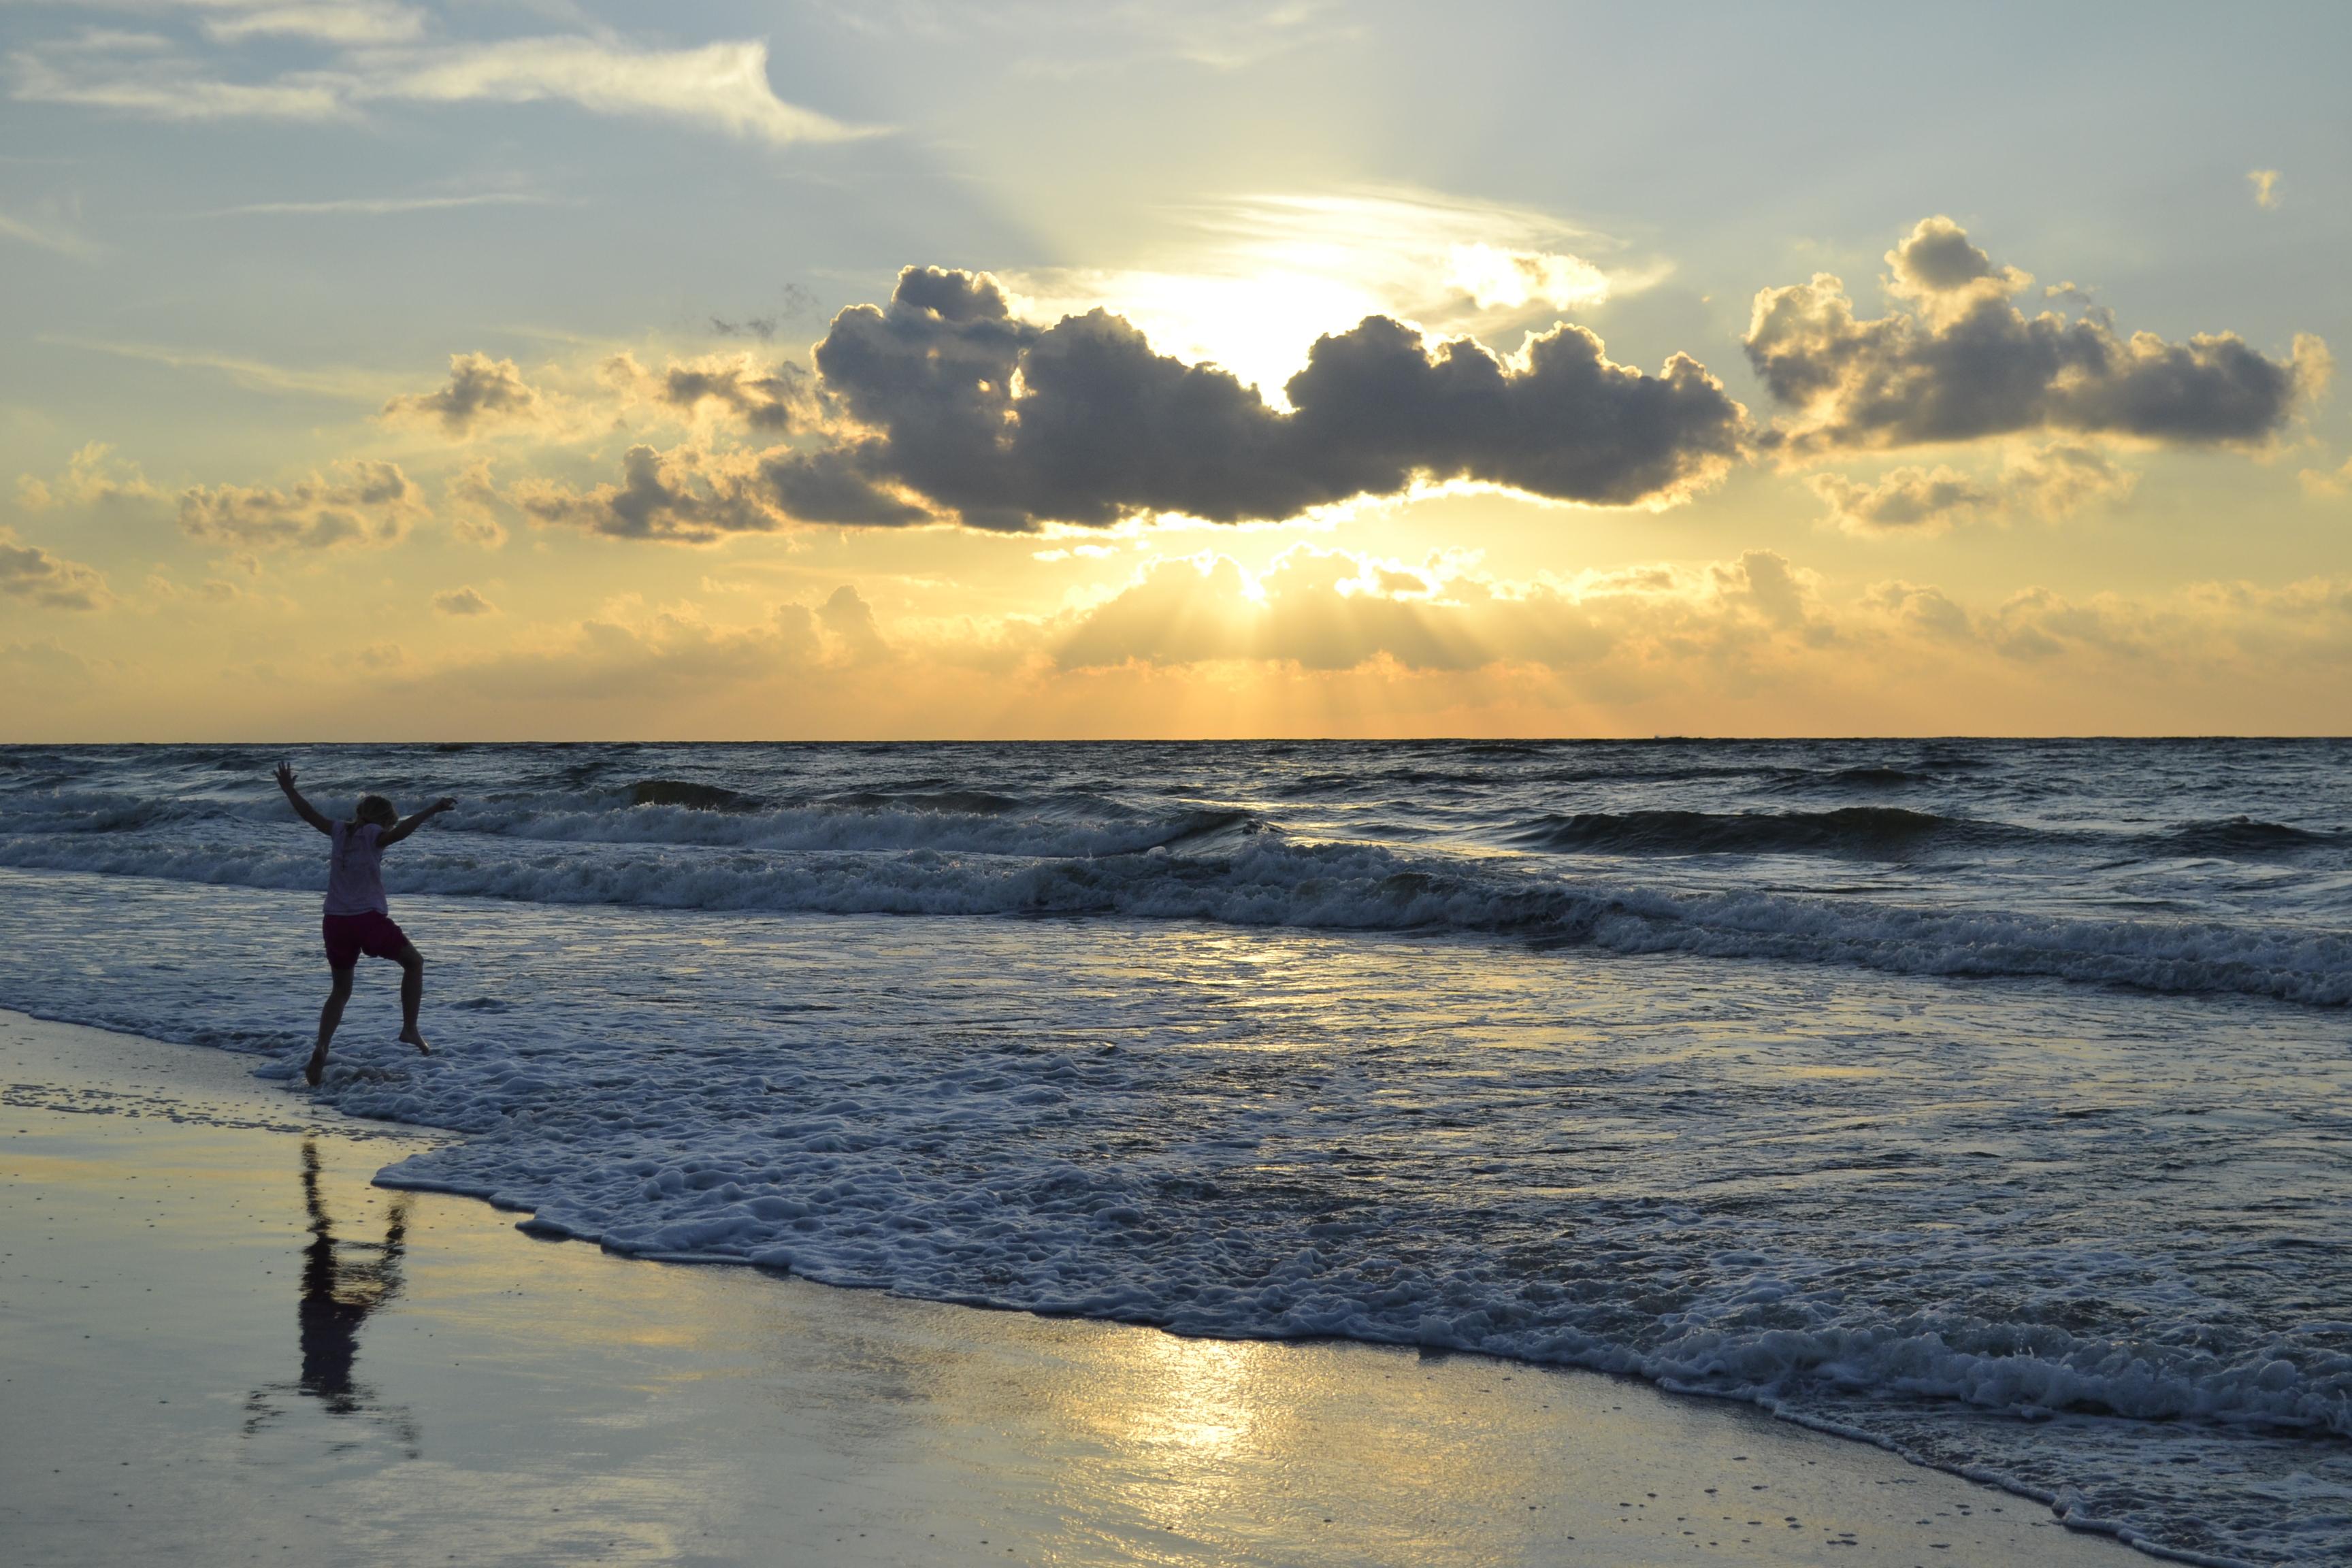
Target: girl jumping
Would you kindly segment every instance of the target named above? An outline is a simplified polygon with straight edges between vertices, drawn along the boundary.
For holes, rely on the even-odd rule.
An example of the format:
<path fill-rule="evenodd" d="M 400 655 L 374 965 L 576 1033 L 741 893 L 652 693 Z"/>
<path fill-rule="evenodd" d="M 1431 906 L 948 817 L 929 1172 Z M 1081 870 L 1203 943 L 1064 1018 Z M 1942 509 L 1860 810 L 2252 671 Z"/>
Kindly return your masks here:
<path fill-rule="evenodd" d="M 362 954 L 393 960 L 403 968 L 401 996 L 404 1023 L 398 1038 L 430 1055 L 430 1048 L 418 1027 L 425 967 L 420 952 L 390 917 L 381 876 L 381 851 L 405 837 L 436 815 L 454 809 L 456 798 L 444 796 L 421 812 L 402 820 L 389 799 L 372 794 L 359 797 L 351 821 L 330 821 L 299 794 L 291 764 L 281 761 L 275 776 L 296 814 L 333 841 L 321 930 L 333 984 L 320 1014 L 316 1046 L 303 1071 L 308 1084 L 320 1083 L 331 1039 L 352 989 L 357 962 Z"/>

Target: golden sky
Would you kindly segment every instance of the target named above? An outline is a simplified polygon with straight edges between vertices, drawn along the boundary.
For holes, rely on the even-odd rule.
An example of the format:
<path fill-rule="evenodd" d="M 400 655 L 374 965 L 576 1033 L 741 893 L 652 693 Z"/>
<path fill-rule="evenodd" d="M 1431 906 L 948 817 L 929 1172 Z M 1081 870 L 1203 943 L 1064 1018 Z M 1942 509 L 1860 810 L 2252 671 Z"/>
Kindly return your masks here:
<path fill-rule="evenodd" d="M 0 8 L 0 740 L 2345 732 L 2352 721 L 2352 434 L 2328 381 L 2347 321 L 2352 129 L 2333 74 L 2352 27 L 2332 6 L 1982 12 L 1968 27 L 1856 5 L 615 5 L 63 0 Z"/>

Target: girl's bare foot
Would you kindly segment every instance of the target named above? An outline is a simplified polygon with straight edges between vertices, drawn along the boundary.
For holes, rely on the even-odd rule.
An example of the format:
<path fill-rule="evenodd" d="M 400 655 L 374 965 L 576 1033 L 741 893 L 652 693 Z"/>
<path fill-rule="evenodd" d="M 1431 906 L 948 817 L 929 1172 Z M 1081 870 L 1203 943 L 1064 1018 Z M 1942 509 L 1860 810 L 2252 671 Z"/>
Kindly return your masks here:
<path fill-rule="evenodd" d="M 427 1055 L 431 1054 L 431 1048 L 415 1026 L 410 1026 L 403 1029 L 398 1037 L 401 1041 L 413 1045 L 422 1053 Z"/>
<path fill-rule="evenodd" d="M 306 1082 L 313 1087 L 320 1083 L 326 1058 L 323 1052 L 314 1051 L 306 1063 L 303 1073 Z"/>

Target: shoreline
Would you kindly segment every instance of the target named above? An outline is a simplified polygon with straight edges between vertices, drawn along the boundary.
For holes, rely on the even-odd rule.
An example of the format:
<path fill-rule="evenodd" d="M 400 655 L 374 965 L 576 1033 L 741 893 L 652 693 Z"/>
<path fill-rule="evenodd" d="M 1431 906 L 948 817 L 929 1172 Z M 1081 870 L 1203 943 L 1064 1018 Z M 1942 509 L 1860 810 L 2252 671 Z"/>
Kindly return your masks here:
<path fill-rule="evenodd" d="M 2115 1539 L 2074 1531 L 2019 1498 L 1739 1405 L 1575 1370 L 1339 1342 L 1199 1341 L 1129 1325 L 924 1302 L 740 1268 L 665 1268 L 534 1240 L 478 1199 L 373 1187 L 374 1169 L 446 1135 L 355 1121 L 251 1079 L 239 1057 L 0 1013 L 0 1062 L 8 1066 L 0 1271 L 14 1436 L 0 1452 L 0 1518 L 38 1563 L 117 1561 L 166 1511 L 173 1550 L 194 1563 L 245 1560 L 288 1519 L 306 1526 L 280 1552 L 362 1562 L 426 1561 L 431 1547 L 477 1560 L 719 1563 L 773 1559 L 786 1545 L 841 1563 L 1007 1562 L 1176 1563 L 1238 1562 L 1952 1563 L 2113 1567 L 2138 1558 Z M 126 1470 L 169 1495 L 169 1509 L 119 1497 Z"/>

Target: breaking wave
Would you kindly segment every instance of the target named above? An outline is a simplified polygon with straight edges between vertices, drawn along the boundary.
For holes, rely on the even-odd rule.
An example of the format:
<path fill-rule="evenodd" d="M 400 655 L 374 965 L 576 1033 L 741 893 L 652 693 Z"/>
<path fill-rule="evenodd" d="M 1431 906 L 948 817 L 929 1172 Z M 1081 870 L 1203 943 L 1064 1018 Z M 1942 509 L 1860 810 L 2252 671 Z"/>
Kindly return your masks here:
<path fill-rule="evenodd" d="M 1189 811 L 1110 827 L 1096 822 L 1041 830 L 1034 823 L 891 811 L 730 813 L 661 805 L 622 814 L 541 815 L 501 832 L 439 833 L 414 841 L 385 871 L 392 890 L 560 904 L 605 903 L 661 909 L 973 916 L 1100 914 L 1265 926 L 1487 933 L 1620 952 L 1838 963 L 1925 975 L 2035 977 L 2186 993 L 2236 993 L 2332 1007 L 2352 1004 L 2352 937 L 2273 922 L 2061 917 L 1982 909 L 1910 908 L 1756 889 L 1699 891 L 1560 872 L 1549 862 L 1410 854 L 1374 845 L 1298 842 L 1243 812 Z M 182 836 L 162 843 L 99 833 L 0 837 L 0 866 L 280 889 L 320 887 L 319 858 L 306 841 L 280 834 L 268 850 Z"/>

